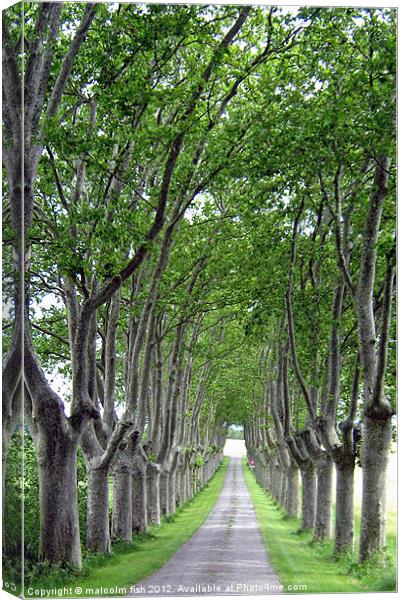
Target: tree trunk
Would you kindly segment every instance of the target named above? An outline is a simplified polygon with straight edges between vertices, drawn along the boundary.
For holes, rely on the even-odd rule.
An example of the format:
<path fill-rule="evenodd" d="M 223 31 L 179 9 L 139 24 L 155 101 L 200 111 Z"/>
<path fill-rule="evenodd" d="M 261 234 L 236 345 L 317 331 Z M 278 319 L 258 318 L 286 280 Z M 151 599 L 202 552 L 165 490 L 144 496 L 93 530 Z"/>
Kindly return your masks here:
<path fill-rule="evenodd" d="M 322 452 L 315 465 L 317 474 L 317 488 L 316 511 L 313 539 L 316 541 L 320 541 L 330 537 L 331 523 L 332 486 L 333 466 L 333 460 L 326 452 Z"/>
<path fill-rule="evenodd" d="M 361 563 L 384 548 L 386 539 L 385 522 L 385 500 L 386 476 L 391 435 L 391 418 L 377 420 L 366 416 L 364 420 L 364 438 L 361 458 L 363 469 L 363 489 L 361 515 L 360 549 L 359 554 Z"/>
<path fill-rule="evenodd" d="M 135 533 L 140 533 L 146 531 L 148 522 L 147 521 L 147 498 L 146 475 L 146 466 L 143 460 L 137 458 L 134 464 L 132 484 L 132 528 Z"/>
<path fill-rule="evenodd" d="M 336 462 L 336 471 L 337 475 L 336 490 L 336 513 L 335 536 L 335 554 L 337 554 L 351 550 L 353 546 L 354 538 L 354 469 L 355 471 L 354 456 L 352 460 Z"/>
<path fill-rule="evenodd" d="M 353 546 L 354 536 L 354 478 L 355 462 L 356 458 L 353 439 L 353 426 L 352 422 L 356 410 L 355 408 L 356 404 L 354 399 L 358 388 L 358 370 L 356 370 L 355 381 L 352 394 L 353 398 L 349 418 L 339 427 L 343 433 L 343 441 L 341 444 L 334 427 L 333 418 L 330 424 L 323 420 L 318 423 L 322 442 L 332 456 L 336 467 L 336 509 L 335 532 L 335 538 L 334 555 L 351 550 Z"/>
<path fill-rule="evenodd" d="M 101 448 L 93 426 L 87 427 L 81 437 L 81 447 L 85 458 L 88 481 L 87 508 L 87 546 L 91 551 L 108 554 L 110 553 L 109 497 L 109 475 L 111 462 L 114 458 L 122 440 L 131 426 L 131 422 L 126 421 L 118 424 L 115 428 L 107 443 L 103 439 L 106 449 Z M 117 464 L 118 468 L 122 468 L 123 455 Z M 114 511 L 115 517 L 117 508 L 114 504 Z M 115 487 L 115 498 L 117 496 Z"/>
<path fill-rule="evenodd" d="M 90 465 L 87 469 L 88 481 L 87 514 L 87 534 L 86 543 L 89 550 L 100 553 L 109 554 L 111 549 L 110 544 L 109 519 L 109 494 L 108 475 L 109 471 L 108 467 L 104 468 L 92 468 Z"/>
<path fill-rule="evenodd" d="M 168 514 L 174 514 L 176 511 L 176 470 L 174 469 L 169 473 L 168 482 Z"/>
<path fill-rule="evenodd" d="M 8 451 L 8 445 L 9 439 L 7 439 L 7 443 L 5 443 L 5 437 L 3 432 L 2 455 L 2 507 L 3 539 L 4 544 L 4 531 L 5 533 L 4 520 L 5 497 L 6 474 L 6 470 Z"/>
<path fill-rule="evenodd" d="M 81 568 L 81 554 L 77 494 L 76 464 L 77 444 L 67 437 L 63 439 L 54 439 L 39 433 L 37 449 L 39 484 L 40 524 L 39 558 L 55 566 L 65 562 Z"/>
<path fill-rule="evenodd" d="M 160 525 L 160 519 L 160 466 L 154 463 L 148 463 L 146 476 L 147 482 L 147 510 L 148 522 L 153 525 Z"/>
<path fill-rule="evenodd" d="M 196 495 L 198 492 L 200 488 L 199 472 L 199 468 L 195 465 L 193 465 L 191 469 L 191 488 L 192 496 Z"/>
<path fill-rule="evenodd" d="M 287 495 L 285 508 L 288 516 L 293 517 L 298 515 L 298 502 L 299 486 L 298 467 L 295 465 L 292 459 L 287 471 Z"/>
<path fill-rule="evenodd" d="M 120 464 L 118 460 L 113 470 L 114 495 L 113 500 L 112 527 L 112 538 L 115 540 L 119 539 L 132 543 L 132 468 L 126 464 Z"/>
<path fill-rule="evenodd" d="M 301 527 L 302 531 L 314 528 L 315 520 L 316 494 L 316 475 L 314 466 L 311 461 L 307 462 L 300 470 L 301 471 L 302 489 L 302 520 Z"/>
<path fill-rule="evenodd" d="M 160 512 L 161 516 L 165 516 L 169 514 L 169 494 L 168 490 L 169 478 L 169 473 L 163 468 L 160 473 L 159 482 L 159 494 Z"/>
<path fill-rule="evenodd" d="M 385 545 L 385 493 L 386 475 L 391 434 L 391 419 L 394 410 L 384 394 L 384 382 L 388 359 L 389 334 L 393 293 L 394 268 L 394 259 L 390 253 L 386 258 L 386 270 L 383 286 L 382 312 L 379 327 L 376 327 L 374 304 L 374 288 L 377 266 L 377 242 L 381 226 L 383 206 L 388 193 L 388 181 L 392 159 L 381 154 L 377 159 L 373 190 L 369 200 L 365 228 L 363 234 L 360 275 L 354 299 L 358 325 L 360 357 L 364 387 L 364 435 L 361 458 L 363 469 L 363 490 L 361 512 L 361 525 L 359 559 L 361 563 L 382 551 Z"/>
<path fill-rule="evenodd" d="M 182 506 L 186 501 L 186 480 L 185 467 L 181 464 L 178 468 L 176 482 L 178 502 L 179 506 Z"/>
<path fill-rule="evenodd" d="M 3 429 L 2 444 L 2 534 L 3 552 L 4 555 L 6 550 L 5 539 L 5 533 L 6 529 L 5 524 L 5 505 L 6 493 L 5 495 L 6 487 L 6 473 L 8 450 L 8 446 L 10 438 Z"/>
<path fill-rule="evenodd" d="M 274 463 L 271 469 L 271 475 L 272 473 L 271 482 L 271 487 L 270 492 L 274 499 L 278 502 L 280 501 L 281 477 L 278 464 Z"/>
<path fill-rule="evenodd" d="M 192 496 L 191 473 L 191 471 L 190 466 L 187 466 L 185 472 L 185 501 L 191 500 Z"/>
<path fill-rule="evenodd" d="M 286 474 L 283 473 L 282 476 L 282 480 L 281 497 L 281 501 L 280 501 L 283 508 L 287 507 L 286 506 L 287 498 L 287 479 Z"/>
<path fill-rule="evenodd" d="M 17 430 L 17 426 L 20 425 L 19 434 L 19 439 L 21 446 L 23 442 L 22 420 L 22 378 L 21 369 L 22 365 L 21 336 L 21 323 L 20 310 L 18 306 L 21 295 L 17 289 L 18 296 L 15 302 L 15 311 L 16 311 L 13 335 L 10 344 L 9 350 L 3 361 L 2 374 L 2 494 L 3 552 L 5 552 L 5 532 L 4 513 L 6 497 L 5 491 L 7 462 L 9 444 L 13 435 Z"/>

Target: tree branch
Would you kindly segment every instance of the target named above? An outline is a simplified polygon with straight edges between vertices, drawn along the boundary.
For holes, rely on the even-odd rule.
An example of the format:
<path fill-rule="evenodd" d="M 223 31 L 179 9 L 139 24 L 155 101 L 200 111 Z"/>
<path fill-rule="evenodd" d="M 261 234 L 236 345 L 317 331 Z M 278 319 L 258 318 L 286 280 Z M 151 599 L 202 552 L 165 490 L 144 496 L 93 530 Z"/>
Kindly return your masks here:
<path fill-rule="evenodd" d="M 66 84 L 73 66 L 76 57 L 82 44 L 86 37 L 97 10 L 95 2 L 86 4 L 82 18 L 75 35 L 64 57 L 59 73 L 49 99 L 46 113 L 45 122 L 46 123 L 55 116 L 58 107 Z M 42 130 L 38 138 L 42 139 L 44 131 Z"/>
<path fill-rule="evenodd" d="M 293 310 L 292 305 L 293 279 L 293 272 L 296 260 L 296 246 L 299 223 L 304 207 L 304 200 L 302 200 L 294 221 L 292 242 L 291 245 L 291 258 L 289 274 L 289 281 L 286 296 L 286 300 L 288 327 L 288 331 L 292 362 L 294 371 L 305 401 L 312 424 L 314 424 L 316 417 L 312 400 L 304 377 L 300 369 L 296 347 Z"/>
<path fill-rule="evenodd" d="M 389 255 L 387 261 L 387 265 L 384 283 L 384 288 L 382 308 L 382 315 L 379 345 L 377 355 L 377 360 L 373 400 L 371 404 L 371 414 L 376 406 L 381 407 L 382 405 L 389 404 L 383 396 L 384 379 L 387 363 L 388 353 L 389 335 L 393 290 L 394 270 L 394 259 Z"/>
<path fill-rule="evenodd" d="M 109 466 L 115 455 L 118 449 L 120 444 L 125 437 L 129 431 L 133 427 L 133 423 L 130 421 L 123 421 L 118 423 L 113 432 L 110 438 L 105 451 L 100 460 L 99 467 L 105 468 Z"/>

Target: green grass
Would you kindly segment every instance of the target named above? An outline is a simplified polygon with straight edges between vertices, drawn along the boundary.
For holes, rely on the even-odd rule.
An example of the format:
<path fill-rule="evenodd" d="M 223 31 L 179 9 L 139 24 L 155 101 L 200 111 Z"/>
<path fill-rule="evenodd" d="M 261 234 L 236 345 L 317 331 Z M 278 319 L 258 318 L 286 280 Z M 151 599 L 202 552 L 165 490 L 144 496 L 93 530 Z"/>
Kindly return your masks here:
<path fill-rule="evenodd" d="M 331 542 L 314 545 L 310 544 L 312 534 L 308 532 L 297 534 L 299 523 L 298 518 L 285 518 L 282 510 L 279 506 L 256 481 L 254 476 L 247 467 L 245 462 L 243 466 L 247 484 L 261 530 L 264 543 L 272 565 L 284 587 L 284 591 L 310 593 L 341 592 L 365 592 L 372 591 L 364 580 L 347 573 L 349 567 L 345 561 L 335 561 L 331 559 L 332 549 Z M 293 586 L 305 586 L 297 589 Z"/>
<path fill-rule="evenodd" d="M 47 590 L 58 588 L 52 595 L 61 597 L 82 596 L 110 596 L 125 595 L 131 586 L 144 579 L 160 568 L 199 528 L 204 522 L 213 508 L 222 489 L 229 461 L 227 457 L 215 476 L 196 496 L 159 526 L 150 527 L 146 534 L 135 537 L 133 544 L 122 543 L 113 545 L 113 555 L 109 557 L 92 555 L 85 558 L 83 571 L 76 573 L 62 569 L 49 573 L 31 574 L 29 583 L 25 584 L 25 597 L 34 597 L 35 592 L 28 593 L 29 588 Z M 82 592 L 77 592 L 78 587 Z"/>

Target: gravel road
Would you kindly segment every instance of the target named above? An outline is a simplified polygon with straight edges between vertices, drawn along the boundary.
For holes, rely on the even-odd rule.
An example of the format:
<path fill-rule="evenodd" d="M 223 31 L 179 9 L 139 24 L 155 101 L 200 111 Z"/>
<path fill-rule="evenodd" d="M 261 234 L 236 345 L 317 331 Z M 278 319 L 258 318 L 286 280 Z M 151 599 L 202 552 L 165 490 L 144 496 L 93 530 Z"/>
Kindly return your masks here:
<path fill-rule="evenodd" d="M 255 514 L 243 475 L 240 457 L 231 457 L 223 488 L 217 502 L 205 523 L 200 528 L 159 571 L 135 586 L 136 590 L 132 595 L 139 596 L 187 596 L 236 594 L 240 595 L 278 593 L 280 583 L 268 560 Z"/>

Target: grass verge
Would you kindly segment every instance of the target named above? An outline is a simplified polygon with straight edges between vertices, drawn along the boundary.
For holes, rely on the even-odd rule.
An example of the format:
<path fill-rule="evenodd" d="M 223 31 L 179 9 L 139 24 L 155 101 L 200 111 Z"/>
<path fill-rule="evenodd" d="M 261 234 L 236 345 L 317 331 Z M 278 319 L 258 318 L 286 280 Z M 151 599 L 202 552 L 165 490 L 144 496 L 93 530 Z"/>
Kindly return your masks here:
<path fill-rule="evenodd" d="M 70 570 L 59 569 L 56 571 L 31 573 L 25 587 L 25 597 L 37 597 L 37 590 L 51 591 L 48 597 L 81 597 L 126 595 L 131 586 L 144 579 L 156 571 L 195 533 L 208 517 L 222 489 L 229 461 L 227 457 L 213 478 L 198 494 L 159 526 L 150 527 L 148 533 L 134 537 L 133 544 L 118 543 L 113 546 L 113 554 L 108 557 L 100 555 L 89 555 L 84 559 L 82 571 L 75 573 Z"/>
<path fill-rule="evenodd" d="M 312 533 L 308 532 L 297 534 L 300 519 L 285 517 L 282 509 L 258 483 L 244 461 L 243 468 L 246 481 L 261 530 L 264 543 L 272 565 L 284 587 L 285 592 L 293 593 L 297 592 L 302 593 L 391 591 L 394 589 L 393 572 L 388 564 L 388 551 L 385 566 L 374 561 L 366 565 L 357 565 L 355 556 L 347 555 L 336 561 L 332 556 L 333 546 L 331 542 L 320 544 L 311 544 Z"/>

